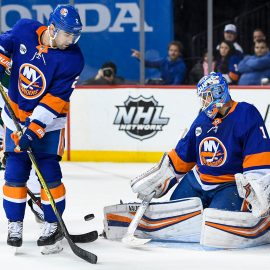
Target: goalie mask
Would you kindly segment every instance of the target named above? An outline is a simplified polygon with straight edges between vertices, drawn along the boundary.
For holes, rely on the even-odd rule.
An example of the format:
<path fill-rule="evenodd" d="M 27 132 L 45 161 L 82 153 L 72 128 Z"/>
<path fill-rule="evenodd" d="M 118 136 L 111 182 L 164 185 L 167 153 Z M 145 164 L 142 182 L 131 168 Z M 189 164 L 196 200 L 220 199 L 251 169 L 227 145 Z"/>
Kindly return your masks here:
<path fill-rule="evenodd" d="M 79 39 L 81 35 L 82 28 L 82 24 L 78 13 L 74 7 L 70 5 L 58 5 L 55 9 L 50 15 L 49 21 L 49 25 L 53 24 L 55 28 L 54 31 L 54 36 L 50 39 L 54 40 L 57 36 L 62 36 L 62 37 L 70 40 L 69 43 L 71 44 L 75 44 Z"/>
<path fill-rule="evenodd" d="M 215 118 L 216 114 L 218 113 L 218 109 L 220 108 L 231 99 L 227 82 L 221 73 L 211 72 L 210 74 L 205 76 L 198 82 L 197 87 L 197 95 L 199 96 L 201 103 L 201 107 L 208 117 L 212 119 Z"/>

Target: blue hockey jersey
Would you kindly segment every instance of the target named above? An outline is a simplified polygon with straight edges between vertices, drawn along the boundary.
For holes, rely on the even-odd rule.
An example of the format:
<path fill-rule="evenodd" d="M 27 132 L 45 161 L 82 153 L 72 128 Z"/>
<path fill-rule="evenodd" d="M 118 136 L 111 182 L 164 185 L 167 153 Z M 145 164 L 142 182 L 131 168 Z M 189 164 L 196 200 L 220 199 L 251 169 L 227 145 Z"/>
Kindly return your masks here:
<path fill-rule="evenodd" d="M 170 160 L 177 174 L 184 174 L 193 168 L 195 175 L 199 176 L 197 179 L 201 185 L 208 186 L 211 190 L 210 184 L 213 188 L 221 184 L 235 181 L 234 174 L 238 173 L 259 172 L 257 170 L 270 172 L 270 140 L 262 118 L 259 112 L 253 105 L 243 102 L 233 102 L 233 106 L 225 117 L 212 120 L 206 116 L 204 112 L 200 113 L 193 123 L 189 131 L 184 138 L 179 141 L 176 147 L 169 154 Z"/>
<path fill-rule="evenodd" d="M 46 125 L 46 131 L 51 131 L 61 129 L 65 127 L 67 113 L 69 109 L 69 99 L 84 65 L 84 60 L 81 52 L 79 48 L 76 44 L 69 47 L 65 50 L 45 46 L 41 44 L 41 36 L 47 27 L 36 21 L 28 19 L 23 19 L 18 21 L 12 30 L 8 31 L 0 36 L 0 48 L 5 53 L 0 54 L 0 58 L 4 60 L 6 56 L 12 57 L 12 64 L 10 82 L 8 93 L 11 105 L 19 122 L 23 125 L 28 117 L 31 119 L 37 119 Z M 12 130 L 16 129 L 5 108 L 2 114 L 3 120 L 6 126 Z"/>

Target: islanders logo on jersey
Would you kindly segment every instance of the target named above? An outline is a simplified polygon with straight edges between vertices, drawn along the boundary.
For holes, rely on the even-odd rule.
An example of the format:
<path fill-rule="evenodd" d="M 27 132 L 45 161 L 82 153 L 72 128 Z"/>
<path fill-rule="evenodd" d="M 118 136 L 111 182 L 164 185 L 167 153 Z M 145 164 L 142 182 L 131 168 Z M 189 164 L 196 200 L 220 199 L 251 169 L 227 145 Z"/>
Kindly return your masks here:
<path fill-rule="evenodd" d="M 33 99 L 37 98 L 43 94 L 46 88 L 46 80 L 44 75 L 42 71 L 32 64 L 27 63 L 20 66 L 19 72 L 18 85 L 19 91 L 22 96 L 27 99 Z"/>
<path fill-rule="evenodd" d="M 212 167 L 217 167 L 222 166 L 225 162 L 227 158 L 227 151 L 224 145 L 218 138 L 214 137 L 206 137 L 200 142 L 199 147 L 199 151 L 200 161 L 202 165 L 204 165 Z"/>

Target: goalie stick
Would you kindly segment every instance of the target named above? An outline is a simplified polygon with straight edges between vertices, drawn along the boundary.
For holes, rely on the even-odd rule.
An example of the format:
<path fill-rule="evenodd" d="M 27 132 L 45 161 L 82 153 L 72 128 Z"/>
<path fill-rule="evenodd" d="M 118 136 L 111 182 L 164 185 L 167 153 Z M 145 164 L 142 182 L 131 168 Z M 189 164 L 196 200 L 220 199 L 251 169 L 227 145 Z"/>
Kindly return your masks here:
<path fill-rule="evenodd" d="M 96 231 L 92 231 L 84 234 L 69 234 L 69 235 L 73 242 L 78 243 L 87 243 L 95 241 L 98 237 L 98 232 Z M 27 192 L 30 197 L 38 207 L 42 210 L 42 206 L 40 200 L 30 191 L 32 190 L 27 189 Z M 89 214 L 92 215 L 94 214 Z M 94 216 L 93 217 L 94 219 Z"/>
<path fill-rule="evenodd" d="M 149 205 L 149 204 L 153 197 L 155 193 L 156 192 L 154 192 L 150 194 L 150 195 L 143 199 L 143 200 L 129 226 L 127 232 L 123 238 L 122 237 L 122 242 L 127 245 L 130 246 L 134 246 L 132 247 L 143 245 L 148 242 L 152 240 L 143 238 L 145 239 L 135 237 L 135 235 L 134 234 L 138 226 L 141 219 Z"/>
<path fill-rule="evenodd" d="M 41 184 L 49 200 L 53 210 L 56 216 L 65 238 L 67 239 L 68 243 L 74 254 L 86 261 L 96 265 L 97 262 L 97 256 L 94 254 L 81 248 L 75 244 L 73 240 L 72 240 L 62 217 L 59 213 L 55 202 L 43 176 L 36 161 L 36 160 L 31 148 L 29 147 L 27 150 L 28 155 L 37 174 Z M 5 105 L 14 124 L 16 128 L 19 133 L 23 134 L 23 130 L 18 122 L 14 112 L 9 102 L 8 97 L 1 84 L 0 85 L 0 93 L 5 103 Z"/>
<path fill-rule="evenodd" d="M 141 219 L 149 205 L 150 202 L 155 194 L 155 192 L 154 192 L 144 198 L 129 226 L 127 232 L 123 238 L 122 237 L 122 242 L 127 245 L 130 246 L 140 246 L 152 240 L 150 239 L 146 239 L 136 238 L 134 234 L 138 226 Z M 160 162 L 153 167 L 149 170 L 135 178 L 133 182 L 133 185 L 137 183 L 137 182 L 154 173 L 160 169 L 165 158 L 167 154 L 168 153 L 164 153 Z"/>

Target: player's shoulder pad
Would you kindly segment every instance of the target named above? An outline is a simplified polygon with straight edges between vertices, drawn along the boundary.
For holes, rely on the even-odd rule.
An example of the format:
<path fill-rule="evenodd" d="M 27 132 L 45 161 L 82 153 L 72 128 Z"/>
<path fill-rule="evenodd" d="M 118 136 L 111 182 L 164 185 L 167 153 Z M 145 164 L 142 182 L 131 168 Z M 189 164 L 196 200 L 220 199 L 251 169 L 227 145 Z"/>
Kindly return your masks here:
<path fill-rule="evenodd" d="M 77 70 L 83 69 L 84 65 L 84 58 L 82 53 L 81 50 L 77 44 L 76 44 L 58 54 L 60 55 L 58 56 L 65 59 L 59 59 L 63 64 L 65 66 L 70 66 L 68 67 L 72 70 L 76 69 Z M 70 59 L 68 60 L 70 61 L 66 61 L 66 58 Z M 76 63 L 76 65 L 73 64 Z"/>
<path fill-rule="evenodd" d="M 17 32 L 21 33 L 33 30 L 35 31 L 37 29 L 42 25 L 41 23 L 35 20 L 31 19 L 19 19 L 15 25 L 14 24 L 13 30 L 14 32 L 18 31 Z"/>
<path fill-rule="evenodd" d="M 206 114 L 204 111 L 200 111 L 195 119 L 193 123 L 198 123 L 203 122 L 210 119 Z"/>
<path fill-rule="evenodd" d="M 257 108 L 252 104 L 245 102 L 238 102 L 238 106 L 237 106 L 240 111 L 244 113 L 244 112 L 248 114 L 254 114 L 252 113 L 259 114 L 260 114 Z"/>
<path fill-rule="evenodd" d="M 253 123 L 258 121 L 263 121 L 262 117 L 260 113 L 256 107 L 252 104 L 245 102 L 239 102 L 237 108 L 239 110 L 239 114 L 243 116 L 245 119 L 242 118 L 243 123 Z"/>

